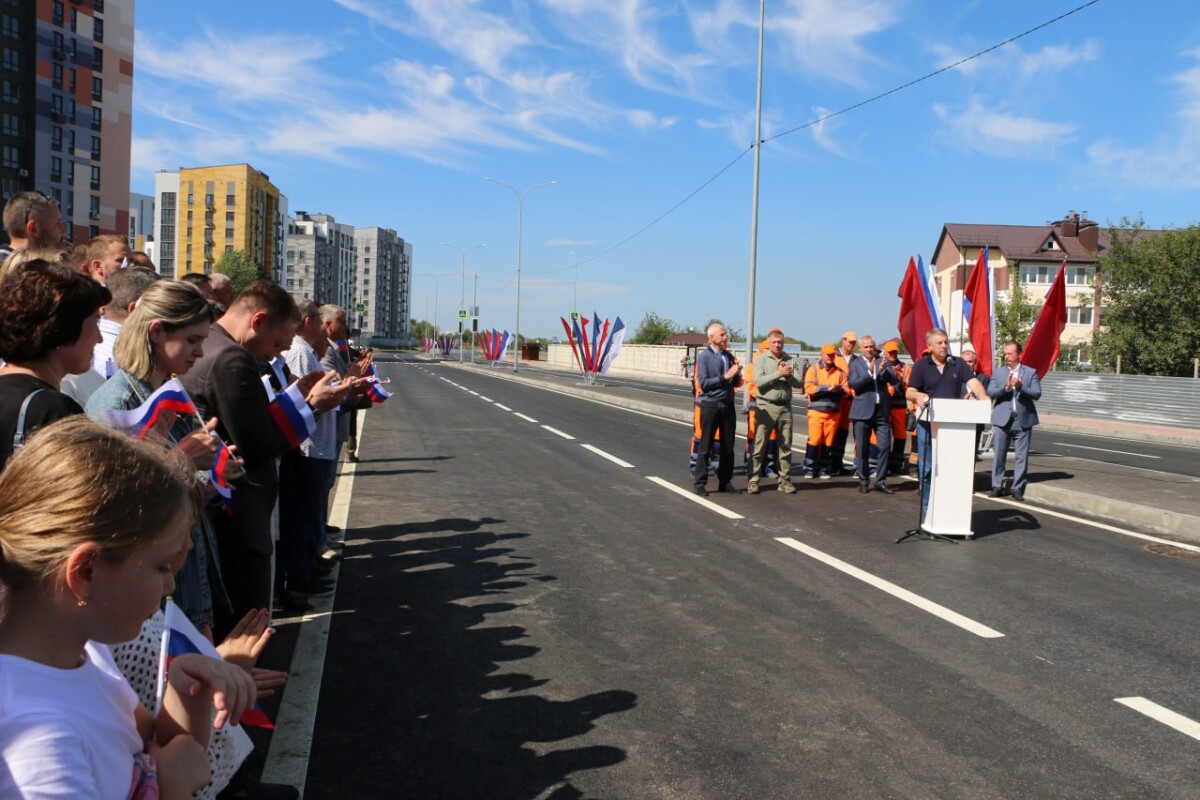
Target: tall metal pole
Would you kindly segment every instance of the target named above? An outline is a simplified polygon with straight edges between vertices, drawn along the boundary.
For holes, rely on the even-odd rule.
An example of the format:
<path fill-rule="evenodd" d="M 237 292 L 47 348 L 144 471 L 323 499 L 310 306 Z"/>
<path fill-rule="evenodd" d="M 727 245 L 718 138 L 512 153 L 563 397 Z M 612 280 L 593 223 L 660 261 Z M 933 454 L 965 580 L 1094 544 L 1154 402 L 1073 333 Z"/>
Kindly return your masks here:
<path fill-rule="evenodd" d="M 461 259 L 461 277 L 460 300 L 459 309 L 464 309 L 465 305 L 465 276 L 466 254 L 476 249 L 482 248 L 486 246 L 485 244 L 480 244 L 464 250 L 452 244 L 441 242 L 441 244 L 455 250 L 460 253 Z M 462 350 L 464 327 L 465 319 L 459 321 L 459 340 L 460 364 L 463 360 L 463 354 Z"/>
<path fill-rule="evenodd" d="M 477 300 L 478 278 L 478 273 L 474 273 L 474 280 L 473 298 L 472 309 L 472 317 L 477 319 Z M 476 333 L 473 329 L 471 340 L 472 364 L 475 364 L 476 346 Z"/>
<path fill-rule="evenodd" d="M 763 60 L 765 33 L 765 0 L 760 0 L 760 29 L 757 71 L 756 114 L 752 200 L 752 212 L 747 323 L 745 364 L 750 364 L 752 360 L 755 318 L 756 274 L 760 164 L 762 139 L 761 134 L 762 104 Z M 749 401 L 747 385 L 745 400 L 747 406 Z"/>
<path fill-rule="evenodd" d="M 516 297 L 516 318 L 514 338 L 514 357 L 513 372 L 517 373 L 520 355 L 520 316 L 521 282 L 522 238 L 523 230 L 523 203 L 525 194 L 534 189 L 545 186 L 556 185 L 559 181 L 553 180 L 534 184 L 523 190 L 519 190 L 514 186 L 490 177 L 485 177 L 486 180 L 508 188 L 516 194 L 518 199 L 518 235 Z"/>
<path fill-rule="evenodd" d="M 578 312 L 578 271 L 579 261 L 577 255 L 574 261 L 574 282 L 573 297 L 572 312 Z M 571 255 L 575 256 L 576 254 L 572 251 Z"/>

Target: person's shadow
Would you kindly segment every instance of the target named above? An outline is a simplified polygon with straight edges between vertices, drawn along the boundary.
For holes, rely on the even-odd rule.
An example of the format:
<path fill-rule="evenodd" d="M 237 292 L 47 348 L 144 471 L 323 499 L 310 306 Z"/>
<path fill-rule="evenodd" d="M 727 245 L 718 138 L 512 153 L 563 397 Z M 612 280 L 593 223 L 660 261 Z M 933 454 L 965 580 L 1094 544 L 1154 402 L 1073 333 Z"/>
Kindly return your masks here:
<path fill-rule="evenodd" d="M 638 701 L 634 692 L 613 688 L 570 699 L 539 690 L 554 679 L 517 669 L 516 664 L 539 653 L 524 628 L 504 621 L 517 606 L 499 599 L 534 581 L 557 581 L 514 552 L 525 532 L 494 533 L 504 520 L 449 518 L 380 526 L 355 531 L 354 557 L 342 565 L 306 789 L 311 797 L 478 798 L 537 798 L 558 785 L 552 796 L 563 799 L 580 796 L 562 783 L 574 772 L 611 766 L 627 758 L 623 748 L 591 743 L 553 749 L 544 745 L 586 735 L 602 716 L 632 709 Z"/>

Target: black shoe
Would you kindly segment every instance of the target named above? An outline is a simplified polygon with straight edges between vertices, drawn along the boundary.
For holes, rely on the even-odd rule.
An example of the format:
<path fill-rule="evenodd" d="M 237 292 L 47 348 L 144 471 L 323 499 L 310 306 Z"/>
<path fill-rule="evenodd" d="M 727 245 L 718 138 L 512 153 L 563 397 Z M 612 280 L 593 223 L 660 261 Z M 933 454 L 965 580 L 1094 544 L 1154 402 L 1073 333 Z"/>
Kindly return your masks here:
<path fill-rule="evenodd" d="M 348 456 L 348 460 L 352 463 L 356 463 L 360 460 L 356 454 L 351 454 Z"/>
<path fill-rule="evenodd" d="M 1024 502 L 1024 492 L 1015 490 L 1010 492 L 1010 495 L 1012 499 L 1019 502 Z"/>
<path fill-rule="evenodd" d="M 993 488 L 988 492 L 988 497 L 993 498 L 998 498 L 1003 496 L 1004 492 L 1003 488 Z"/>
<path fill-rule="evenodd" d="M 861 483 L 859 488 L 859 492 L 863 494 L 870 493 L 871 489 L 870 485 L 866 483 Z"/>
<path fill-rule="evenodd" d="M 720 493 L 742 494 L 743 490 L 736 488 L 730 483 L 719 484 L 718 491 Z"/>
<path fill-rule="evenodd" d="M 275 607 L 283 611 L 292 612 L 304 612 L 312 610 L 313 606 L 305 599 L 301 596 L 289 590 L 283 590 L 275 599 Z"/>
<path fill-rule="evenodd" d="M 706 497 L 709 493 L 705 486 L 701 485 L 696 485 L 693 490 L 694 493 L 700 496 Z"/>
<path fill-rule="evenodd" d="M 341 533 L 342 529 L 337 526 L 326 524 L 325 528 L 328 533 Z"/>
<path fill-rule="evenodd" d="M 311 578 L 309 580 L 297 583 L 288 587 L 291 591 L 310 596 L 326 594 L 333 590 L 334 583 L 325 579 L 319 578 Z"/>
<path fill-rule="evenodd" d="M 889 495 L 893 495 L 896 493 L 894 491 L 884 484 L 878 482 L 874 484 L 874 489 L 885 494 Z"/>

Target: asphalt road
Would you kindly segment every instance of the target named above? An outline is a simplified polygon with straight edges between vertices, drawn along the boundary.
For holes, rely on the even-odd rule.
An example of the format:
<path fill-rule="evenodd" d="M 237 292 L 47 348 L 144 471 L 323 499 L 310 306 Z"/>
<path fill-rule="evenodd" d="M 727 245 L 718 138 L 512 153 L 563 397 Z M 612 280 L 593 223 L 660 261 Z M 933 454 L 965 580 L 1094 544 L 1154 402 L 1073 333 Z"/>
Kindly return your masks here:
<path fill-rule="evenodd" d="M 905 483 L 895 497 L 856 494 L 852 481 L 805 482 L 796 495 L 712 496 L 707 506 L 662 484 L 687 489 L 688 427 L 445 365 L 385 364 L 395 398 L 367 414 L 316 719 L 306 796 L 449 798 L 863 798 L 1194 797 L 1200 781 L 1200 680 L 1199 561 L 1149 552 L 1143 542 L 1012 504 L 978 501 L 976 540 L 955 545 L 894 539 L 915 521 L 917 497 Z"/>

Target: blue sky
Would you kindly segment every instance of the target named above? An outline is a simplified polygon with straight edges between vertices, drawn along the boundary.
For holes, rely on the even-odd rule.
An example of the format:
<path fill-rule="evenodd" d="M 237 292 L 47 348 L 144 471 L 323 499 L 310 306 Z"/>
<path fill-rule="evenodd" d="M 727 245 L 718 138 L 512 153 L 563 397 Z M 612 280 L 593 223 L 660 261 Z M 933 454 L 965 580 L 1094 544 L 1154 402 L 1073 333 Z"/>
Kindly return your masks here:
<path fill-rule="evenodd" d="M 485 176 L 520 187 L 558 180 L 525 195 L 521 305 L 522 334 L 552 336 L 572 304 L 574 264 L 579 261 L 579 307 L 636 325 L 647 311 L 696 327 L 715 317 L 746 328 L 753 158 L 747 153 L 679 209 L 616 249 L 731 163 L 753 142 L 758 3 L 753 0 L 290 0 L 286 3 L 209 1 L 201 5 L 142 1 L 136 11 L 132 190 L 151 193 L 154 170 L 246 161 L 270 175 L 295 210 L 327 212 L 352 225 L 392 227 L 414 246 L 413 316 L 450 325 L 459 301 L 462 260 L 444 241 L 464 249 L 486 243 L 467 257 L 467 299 L 477 271 L 482 325 L 512 329 L 516 306 L 517 197 Z M 1200 174 L 1200 8 L 1192 0 L 1103 1 L 990 54 L 874 103 L 768 142 L 762 149 L 756 330 L 776 325 L 813 343 L 836 338 L 846 327 L 878 336 L 895 334 L 898 286 L 910 254 L 931 255 L 943 222 L 1040 224 L 1076 209 L 1104 222 L 1141 214 L 1152 228 L 1195 223 Z M 767 0 L 763 135 L 769 138 L 912 80 L 1060 15 L 1085 1 Z"/>

